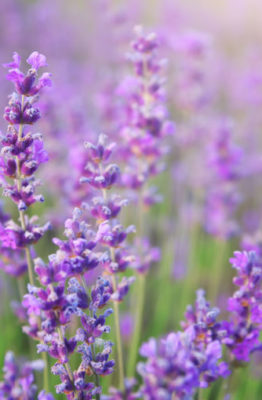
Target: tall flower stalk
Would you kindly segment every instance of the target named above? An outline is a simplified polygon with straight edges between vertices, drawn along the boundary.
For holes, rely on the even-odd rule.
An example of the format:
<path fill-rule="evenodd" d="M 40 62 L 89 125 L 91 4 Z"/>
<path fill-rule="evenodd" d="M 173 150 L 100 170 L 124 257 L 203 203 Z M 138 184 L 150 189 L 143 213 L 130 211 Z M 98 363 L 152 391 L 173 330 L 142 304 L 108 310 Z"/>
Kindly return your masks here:
<path fill-rule="evenodd" d="M 34 285 L 34 276 L 32 260 L 30 250 L 30 246 L 36 243 L 43 235 L 50 225 L 48 224 L 41 227 L 35 223 L 37 217 L 33 217 L 29 218 L 26 211 L 31 205 L 38 201 L 44 201 L 43 196 L 36 194 L 36 189 L 39 183 L 35 178 L 34 174 L 41 164 L 48 160 L 47 154 L 43 146 L 43 142 L 40 134 L 35 134 L 29 131 L 28 127 L 34 124 L 40 117 L 40 110 L 34 105 L 42 88 L 51 85 L 50 73 L 44 73 L 38 80 L 37 75 L 39 68 L 46 66 L 46 57 L 38 52 L 34 51 L 26 61 L 31 67 L 25 74 L 19 70 L 21 61 L 19 54 L 14 53 L 13 62 L 3 65 L 9 69 L 7 78 L 13 82 L 16 90 L 10 97 L 8 106 L 5 108 L 4 117 L 9 123 L 6 134 L 1 136 L 1 157 L 0 161 L 1 173 L 1 182 L 4 189 L 3 192 L 5 196 L 9 196 L 18 207 L 20 226 L 10 219 L 0 226 L 0 232 L 1 246 L 4 252 L 12 250 L 25 253 L 27 267 L 30 285 Z M 47 364 L 44 372 L 45 388 L 48 388 L 48 381 Z"/>
<path fill-rule="evenodd" d="M 85 216 L 80 209 L 75 209 L 72 218 L 65 221 L 65 230 L 66 240 L 55 238 L 54 243 L 59 247 L 55 254 L 50 255 L 48 265 L 40 259 L 35 259 L 35 270 L 42 287 L 30 286 L 29 292 L 24 298 L 23 305 L 27 310 L 29 324 L 24 327 L 24 331 L 35 339 L 41 339 L 41 343 L 37 347 L 39 352 L 46 352 L 57 361 L 52 368 L 52 373 L 60 377 L 61 383 L 56 386 L 57 393 L 64 393 L 69 400 L 82 399 L 100 399 L 101 390 L 99 377 L 113 373 L 114 361 L 109 359 L 112 347 L 112 342 L 103 340 L 102 335 L 110 333 L 110 327 L 105 325 L 106 319 L 113 311 L 109 308 L 104 310 L 111 297 L 113 290 L 109 281 L 101 277 L 97 279 L 96 283 L 89 288 L 85 280 L 85 275 L 98 266 L 102 255 L 94 251 L 96 244 L 95 235 L 85 221 Z M 78 367 L 73 370 L 71 361 L 73 353 L 79 353 L 81 357 Z M 40 326 L 36 325 L 30 315 L 36 315 L 41 321 Z"/>
<path fill-rule="evenodd" d="M 135 325 L 128 366 L 128 376 L 134 375 L 140 339 L 144 308 L 146 276 L 151 263 L 159 260 L 159 253 L 149 247 L 148 239 L 143 238 L 145 234 L 144 217 L 145 211 L 161 199 L 154 187 L 149 187 L 148 183 L 151 178 L 157 175 L 163 170 L 164 166 L 162 159 L 167 150 L 163 143 L 163 137 L 173 132 L 173 124 L 168 121 L 162 72 L 166 61 L 159 58 L 157 51 L 159 44 L 159 40 L 155 34 L 145 34 L 141 27 L 136 27 L 136 38 L 132 44 L 133 51 L 128 56 L 134 67 L 134 76 L 128 78 L 120 85 L 119 94 L 123 94 L 127 99 L 125 103 L 125 117 L 120 132 L 123 143 L 123 157 L 126 165 L 122 178 L 122 184 L 135 192 L 138 210 L 138 235 L 135 266 L 138 276 L 138 284 L 136 290 Z M 146 255 L 143 251 L 144 241 L 148 243 Z"/>
<path fill-rule="evenodd" d="M 85 144 L 88 154 L 88 160 L 85 170 L 85 176 L 81 180 L 82 183 L 87 183 L 94 189 L 94 194 L 91 204 L 85 206 L 90 209 L 91 214 L 95 219 L 98 227 L 96 237 L 96 241 L 105 251 L 102 262 L 102 266 L 106 274 L 110 275 L 113 291 L 111 298 L 114 304 L 115 330 L 116 335 L 117 357 L 118 383 L 121 391 L 125 392 L 125 383 L 124 379 L 125 375 L 121 333 L 120 332 L 120 327 L 119 304 L 127 293 L 134 279 L 124 277 L 120 280 L 121 273 L 125 271 L 132 261 L 134 257 L 129 254 L 125 241 L 128 234 L 134 231 L 134 227 L 130 226 L 125 229 L 120 224 L 117 219 L 122 207 L 128 202 L 117 195 L 109 195 L 109 191 L 119 179 L 120 175 L 120 168 L 115 164 L 111 164 L 108 162 L 115 144 L 113 143 L 106 145 L 106 135 L 100 135 L 96 145 L 89 142 Z"/>

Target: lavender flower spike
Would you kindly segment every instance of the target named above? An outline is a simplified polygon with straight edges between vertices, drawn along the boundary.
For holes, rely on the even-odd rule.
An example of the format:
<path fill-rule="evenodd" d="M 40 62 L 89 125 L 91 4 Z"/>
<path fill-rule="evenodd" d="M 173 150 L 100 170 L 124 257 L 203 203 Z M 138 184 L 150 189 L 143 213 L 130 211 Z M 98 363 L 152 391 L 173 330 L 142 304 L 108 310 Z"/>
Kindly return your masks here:
<path fill-rule="evenodd" d="M 46 60 L 45 56 L 34 51 L 28 58 L 28 63 L 32 66 L 25 75 L 20 70 L 20 56 L 15 52 L 13 56 L 13 62 L 3 65 L 9 69 L 7 78 L 14 82 L 16 92 L 11 95 L 8 106 L 5 109 L 4 117 L 9 123 L 6 134 L 1 134 L 0 139 L 0 146 L 1 150 L 0 161 L 0 169 L 1 181 L 4 195 L 10 197 L 13 202 L 17 205 L 21 227 L 11 220 L 0 223 L 0 237 L 4 251 L 8 251 L 8 249 L 25 249 L 28 267 L 30 283 L 34 283 L 31 258 L 29 246 L 36 243 L 43 235 L 49 227 L 49 223 L 40 228 L 36 223 L 36 217 L 30 218 L 24 214 L 26 209 L 36 202 L 44 202 L 43 196 L 36 193 L 36 189 L 39 184 L 35 177 L 35 173 L 38 169 L 40 165 L 48 160 L 48 156 L 44 148 L 42 139 L 40 134 L 29 131 L 28 126 L 34 124 L 40 117 L 40 110 L 35 105 L 37 99 L 37 95 L 43 87 L 51 85 L 50 74 L 45 73 L 37 81 L 37 72 L 39 68 L 46 65 Z"/>
<path fill-rule="evenodd" d="M 3 371 L 4 376 L 4 380 L 0 384 L 0 398 L 3 400 L 35 400 L 36 398 L 39 400 L 54 400 L 53 395 L 42 390 L 37 396 L 37 387 L 34 382 L 34 371 L 43 369 L 43 362 L 40 360 L 36 360 L 32 362 L 18 362 L 15 358 L 13 352 L 8 352 L 5 356 Z"/>
<path fill-rule="evenodd" d="M 248 252 L 240 252 L 238 251 L 234 253 L 234 257 L 230 259 L 231 264 L 237 271 L 237 276 L 233 279 L 233 283 L 240 287 L 228 301 L 228 310 L 230 313 L 230 320 L 224 322 L 224 327 L 227 333 L 224 342 L 230 351 L 232 360 L 237 360 L 241 362 L 245 362 L 249 361 L 250 355 L 261 348 L 261 340 L 259 339 L 262 328 L 262 292 L 261 288 L 262 274 L 262 261 L 256 252 L 252 251 Z"/>

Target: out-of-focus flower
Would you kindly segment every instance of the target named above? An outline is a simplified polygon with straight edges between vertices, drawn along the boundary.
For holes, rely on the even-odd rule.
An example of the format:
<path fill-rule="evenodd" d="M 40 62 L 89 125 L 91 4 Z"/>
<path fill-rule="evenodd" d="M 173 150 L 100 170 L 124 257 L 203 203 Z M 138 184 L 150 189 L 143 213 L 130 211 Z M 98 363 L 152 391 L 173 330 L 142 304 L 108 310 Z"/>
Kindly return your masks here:
<path fill-rule="evenodd" d="M 227 333 L 224 342 L 228 347 L 233 358 L 240 361 L 249 361 L 250 355 L 261 348 L 261 343 L 259 339 L 262 326 L 262 292 L 261 288 L 262 270 L 262 265 L 261 260 L 256 252 L 252 251 L 248 252 L 245 251 L 241 252 L 234 252 L 234 257 L 230 259 L 231 264 L 237 271 L 237 275 L 233 280 L 234 284 L 240 287 L 228 301 L 228 310 L 230 313 L 230 320 L 224 322 L 224 328 Z"/>
<path fill-rule="evenodd" d="M 34 381 L 34 372 L 40 370 L 44 368 L 43 362 L 41 360 L 37 360 L 30 362 L 21 360 L 19 363 L 12 352 L 7 352 L 5 356 L 3 371 L 3 380 L 0 384 L 0 398 L 4 400 L 35 400 L 36 398 L 39 400 L 54 400 L 53 395 L 42 390 L 37 397 L 37 387 Z"/>

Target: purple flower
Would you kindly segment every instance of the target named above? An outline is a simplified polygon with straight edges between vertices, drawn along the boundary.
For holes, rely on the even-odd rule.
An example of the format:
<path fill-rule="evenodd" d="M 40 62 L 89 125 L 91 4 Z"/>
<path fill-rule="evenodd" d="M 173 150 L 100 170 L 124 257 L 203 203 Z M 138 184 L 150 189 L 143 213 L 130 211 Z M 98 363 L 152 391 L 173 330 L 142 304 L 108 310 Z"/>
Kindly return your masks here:
<path fill-rule="evenodd" d="M 192 398 L 198 387 L 208 387 L 210 383 L 222 376 L 227 377 L 230 372 L 226 363 L 222 361 L 222 340 L 224 337 L 224 330 L 221 324 L 216 321 L 218 310 L 210 308 L 209 304 L 205 298 L 204 290 L 198 290 L 195 307 L 189 306 L 186 312 L 186 321 L 182 323 L 183 332 L 171 333 L 165 337 L 159 340 L 152 338 L 141 346 L 140 354 L 147 359 L 146 362 L 138 364 L 138 371 L 144 380 L 141 389 L 144 399 L 170 399 L 173 393 L 178 399 Z"/>
<path fill-rule="evenodd" d="M 151 247 L 148 238 L 143 238 L 145 239 L 137 239 L 135 243 L 135 245 L 139 248 L 141 248 L 140 254 L 136 254 L 134 261 L 132 263 L 133 268 L 139 273 L 142 274 L 146 274 L 150 268 L 152 264 L 157 262 L 160 261 L 161 257 L 161 252 L 159 248 L 155 247 Z"/>
<path fill-rule="evenodd" d="M 19 213 L 21 226 L 10 219 L 0 223 L 0 238 L 2 251 L 8 261 L 12 250 L 15 250 L 14 255 L 14 263 L 12 267 L 9 262 L 4 268 L 9 273 L 18 276 L 26 271 L 25 263 L 17 265 L 16 258 L 16 254 L 21 254 L 20 250 L 38 242 L 50 225 L 46 224 L 41 227 L 36 224 L 37 217 L 29 217 L 24 214 L 25 210 L 36 202 L 44 202 L 44 197 L 40 194 L 36 194 L 36 189 L 39 184 L 34 175 L 37 170 L 42 163 L 47 161 L 48 157 L 39 134 L 34 134 L 26 128 L 26 125 L 33 125 L 40 117 L 40 111 L 34 104 L 37 100 L 36 95 L 45 84 L 40 80 L 36 82 L 37 69 L 42 66 L 46 65 L 46 60 L 44 56 L 34 51 L 31 55 L 28 60 L 32 67 L 25 76 L 19 69 L 21 60 L 18 54 L 14 53 L 13 58 L 13 62 L 3 65 L 9 69 L 8 78 L 15 83 L 16 93 L 11 94 L 8 106 L 5 110 L 4 117 L 9 123 L 6 133 L 0 135 L 0 147 L 1 151 L 0 166 L 1 183 L 4 195 L 10 197 L 17 206 Z"/>
<path fill-rule="evenodd" d="M 215 136 L 208 148 L 208 166 L 211 172 L 210 178 L 208 182 L 207 188 L 205 216 L 205 221 L 206 230 L 213 235 L 220 237 L 225 238 L 235 235 L 238 231 L 238 226 L 235 220 L 234 215 L 241 201 L 241 199 L 236 189 L 236 184 L 243 174 L 241 168 L 241 164 L 243 157 L 242 149 L 234 144 L 232 138 L 232 127 L 229 120 L 221 120 L 215 130 Z"/>
<path fill-rule="evenodd" d="M 125 277 L 118 283 L 117 290 L 112 294 L 111 299 L 120 303 L 127 294 L 131 285 L 135 280 L 135 278 L 133 277 L 127 278 Z"/>
<path fill-rule="evenodd" d="M 44 366 L 42 360 L 37 360 L 30 362 L 22 360 L 19 362 L 15 358 L 13 352 L 7 352 L 5 356 L 3 371 L 3 380 L 0 384 L 0 398 L 8 400 L 35 400 L 37 395 L 37 387 L 34 382 L 34 371 L 42 370 Z M 43 391 L 38 394 L 38 400 L 54 400 L 54 397 L 50 394 Z"/>
<path fill-rule="evenodd" d="M 88 159 L 94 163 L 99 163 L 107 161 L 110 157 L 112 153 L 112 152 L 116 145 L 115 143 L 111 143 L 107 145 L 106 144 L 106 135 L 102 134 L 100 134 L 98 138 L 98 140 L 97 145 L 93 145 L 95 144 L 89 142 L 85 142 L 85 147 L 87 150 L 87 155 Z"/>
<path fill-rule="evenodd" d="M 250 354 L 257 350 L 260 344 L 259 337 L 262 327 L 262 293 L 261 289 L 262 271 L 262 265 L 261 260 L 256 253 L 252 251 L 248 252 L 245 251 L 241 252 L 238 251 L 234 253 L 234 257 L 230 259 L 231 264 L 237 271 L 237 276 L 233 279 L 233 283 L 240 287 L 228 301 L 228 310 L 230 313 L 230 320 L 223 323 L 223 327 L 227 333 L 224 342 L 236 360 L 245 361 L 249 361 Z"/>
<path fill-rule="evenodd" d="M 28 56 L 27 63 L 29 64 L 36 70 L 37 70 L 41 67 L 47 66 L 46 59 L 46 57 L 42 54 L 41 54 L 36 51 L 33 51 L 29 57 Z"/>
<path fill-rule="evenodd" d="M 38 52 L 34 51 L 29 57 L 27 61 L 32 67 L 27 71 L 26 75 L 20 71 L 20 64 L 21 60 L 19 55 L 16 53 L 14 53 L 13 58 L 13 62 L 5 64 L 3 65 L 9 69 L 7 79 L 13 81 L 17 92 L 22 95 L 31 97 L 37 94 L 43 87 L 52 85 L 51 78 L 51 74 L 47 73 L 42 74 L 38 81 L 36 81 L 37 75 L 37 70 L 41 67 L 46 66 L 46 57 Z"/>

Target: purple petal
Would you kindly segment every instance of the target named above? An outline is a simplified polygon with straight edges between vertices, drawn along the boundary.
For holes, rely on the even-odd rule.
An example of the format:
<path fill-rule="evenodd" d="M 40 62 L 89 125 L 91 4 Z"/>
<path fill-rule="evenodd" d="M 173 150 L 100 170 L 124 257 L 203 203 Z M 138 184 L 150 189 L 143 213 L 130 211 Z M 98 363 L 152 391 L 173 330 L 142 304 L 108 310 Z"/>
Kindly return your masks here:
<path fill-rule="evenodd" d="M 19 68 L 21 62 L 21 58 L 17 52 L 14 52 L 13 55 L 13 62 L 3 64 L 4 67 L 7 68 Z"/>
<path fill-rule="evenodd" d="M 37 52 L 37 51 L 33 51 L 29 57 L 28 56 L 27 63 L 30 64 L 34 69 L 38 70 L 40 67 L 47 66 L 46 59 L 46 57 L 42 54 Z"/>

